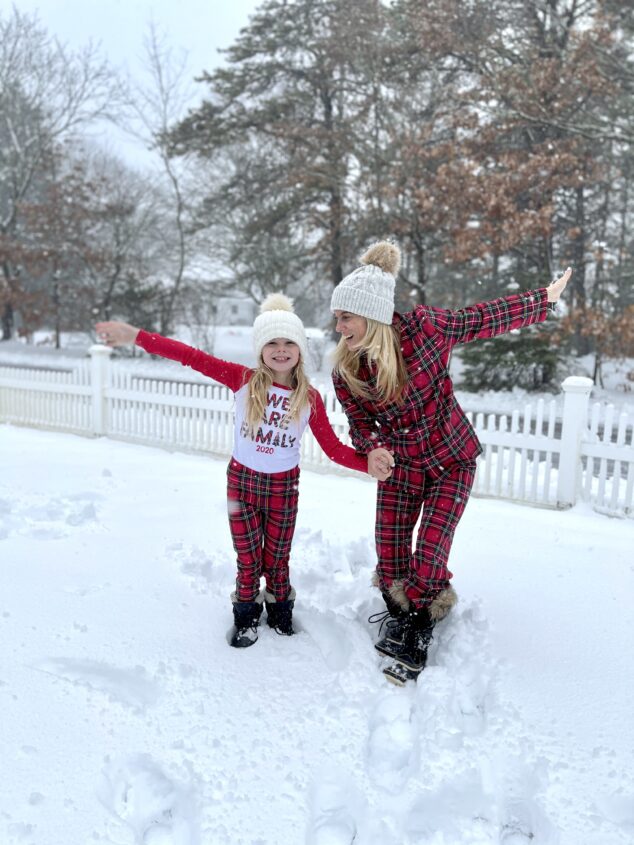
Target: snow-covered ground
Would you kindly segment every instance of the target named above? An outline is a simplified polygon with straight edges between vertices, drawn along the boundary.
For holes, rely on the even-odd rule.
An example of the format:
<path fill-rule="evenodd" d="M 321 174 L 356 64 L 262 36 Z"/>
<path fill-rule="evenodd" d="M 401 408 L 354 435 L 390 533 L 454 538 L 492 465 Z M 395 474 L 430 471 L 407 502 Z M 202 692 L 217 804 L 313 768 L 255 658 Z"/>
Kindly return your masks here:
<path fill-rule="evenodd" d="M 370 480 L 303 473 L 292 565 L 298 635 L 282 638 L 265 627 L 254 647 L 240 652 L 227 646 L 234 561 L 225 514 L 224 461 L 99 440 L 20 429 L 0 425 L 0 632 L 2 647 L 0 666 L 0 843 L 6 845 L 418 845 L 630 845 L 634 840 L 633 600 L 634 596 L 634 534 L 631 521 L 608 519 L 584 507 L 558 512 L 472 498 L 457 534 L 451 562 L 461 603 L 437 629 L 428 667 L 416 684 L 399 690 L 383 680 L 367 617 L 383 604 L 369 583 L 373 567 L 373 484 Z"/>

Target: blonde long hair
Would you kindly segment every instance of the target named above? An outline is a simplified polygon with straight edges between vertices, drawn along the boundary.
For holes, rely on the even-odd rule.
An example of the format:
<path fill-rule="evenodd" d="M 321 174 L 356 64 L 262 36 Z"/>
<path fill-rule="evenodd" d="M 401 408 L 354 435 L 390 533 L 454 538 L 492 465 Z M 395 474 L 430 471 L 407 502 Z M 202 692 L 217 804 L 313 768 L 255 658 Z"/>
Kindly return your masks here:
<path fill-rule="evenodd" d="M 361 356 L 364 352 L 369 363 L 376 363 L 377 374 L 376 379 L 376 386 L 379 402 L 385 404 L 392 402 L 401 403 L 407 382 L 407 372 L 400 344 L 400 333 L 397 327 L 367 318 L 367 329 L 359 347 L 353 350 L 348 348 L 342 336 L 334 352 L 334 370 L 345 382 L 354 396 L 370 399 L 377 399 L 368 390 L 367 383 L 358 377 Z"/>
<path fill-rule="evenodd" d="M 275 372 L 268 367 L 260 356 L 260 361 L 248 381 L 248 389 L 246 403 L 246 422 L 249 434 L 254 437 L 265 418 L 265 411 L 268 404 L 268 394 L 275 379 Z M 291 372 L 291 390 L 290 407 L 283 420 L 289 422 L 298 419 L 303 410 L 307 407 L 312 407 L 312 399 L 310 389 L 310 383 L 304 371 L 302 356 Z"/>

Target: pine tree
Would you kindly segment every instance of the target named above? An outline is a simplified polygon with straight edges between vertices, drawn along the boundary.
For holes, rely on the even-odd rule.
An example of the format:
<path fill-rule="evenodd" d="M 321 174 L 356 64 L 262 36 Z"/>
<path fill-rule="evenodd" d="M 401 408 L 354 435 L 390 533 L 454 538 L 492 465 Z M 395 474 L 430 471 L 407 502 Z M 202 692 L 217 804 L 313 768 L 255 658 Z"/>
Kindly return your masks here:
<path fill-rule="evenodd" d="M 270 230 L 301 232 L 304 246 L 310 249 L 316 276 L 326 276 L 333 285 L 339 283 L 351 254 L 356 251 L 348 205 L 348 187 L 360 139 L 364 136 L 371 97 L 364 79 L 364 51 L 383 25 L 381 5 L 374 0 L 266 0 L 226 54 L 227 65 L 202 76 L 210 91 L 207 101 L 171 132 L 175 152 L 195 153 L 221 168 L 224 160 L 220 152 L 232 147 L 235 160 L 251 157 L 248 167 L 232 169 L 226 181 L 221 180 L 216 194 L 225 193 L 225 208 L 239 215 L 246 205 L 239 181 L 248 180 L 247 208 L 255 195 L 263 213 L 255 219 L 246 213 L 243 231 L 233 233 L 245 247 L 264 238 Z"/>

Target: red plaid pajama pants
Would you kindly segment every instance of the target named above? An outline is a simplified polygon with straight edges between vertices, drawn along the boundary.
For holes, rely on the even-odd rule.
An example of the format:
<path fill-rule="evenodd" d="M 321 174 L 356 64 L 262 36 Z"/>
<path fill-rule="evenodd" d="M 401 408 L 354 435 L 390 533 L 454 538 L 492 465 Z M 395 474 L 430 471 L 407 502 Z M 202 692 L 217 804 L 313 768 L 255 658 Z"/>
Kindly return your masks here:
<path fill-rule="evenodd" d="M 455 530 L 466 506 L 475 477 L 476 461 L 455 464 L 449 467 L 424 469 L 422 486 L 418 488 L 386 482 L 378 484 L 375 534 L 378 562 L 379 587 L 385 592 L 395 580 L 402 580 L 406 595 L 415 606 L 427 605 L 448 585 L 452 575 L 447 566 L 449 554 Z M 413 534 L 422 508 L 422 515 L 414 549 L 412 550 Z"/>
<path fill-rule="evenodd" d="M 228 465 L 227 474 L 228 483 L 227 490 L 229 525 L 237 558 L 236 596 L 238 601 L 254 601 L 260 591 L 260 578 L 264 575 L 267 591 L 273 594 L 277 601 L 285 601 L 290 593 L 289 568 L 290 549 L 295 527 L 298 507 L 298 493 L 299 467 L 283 472 L 268 474 L 249 469 L 232 459 Z"/>

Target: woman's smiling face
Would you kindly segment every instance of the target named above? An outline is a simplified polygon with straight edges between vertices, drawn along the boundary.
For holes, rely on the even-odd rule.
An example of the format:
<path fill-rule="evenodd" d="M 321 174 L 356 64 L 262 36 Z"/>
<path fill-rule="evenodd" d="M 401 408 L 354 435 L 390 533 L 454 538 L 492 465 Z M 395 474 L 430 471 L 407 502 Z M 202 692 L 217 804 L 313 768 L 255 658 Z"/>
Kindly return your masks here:
<path fill-rule="evenodd" d="M 367 331 L 367 322 L 366 318 L 349 312 L 337 310 L 333 312 L 336 320 L 335 330 L 340 333 L 346 345 L 350 349 L 355 349 L 359 347 Z"/>

